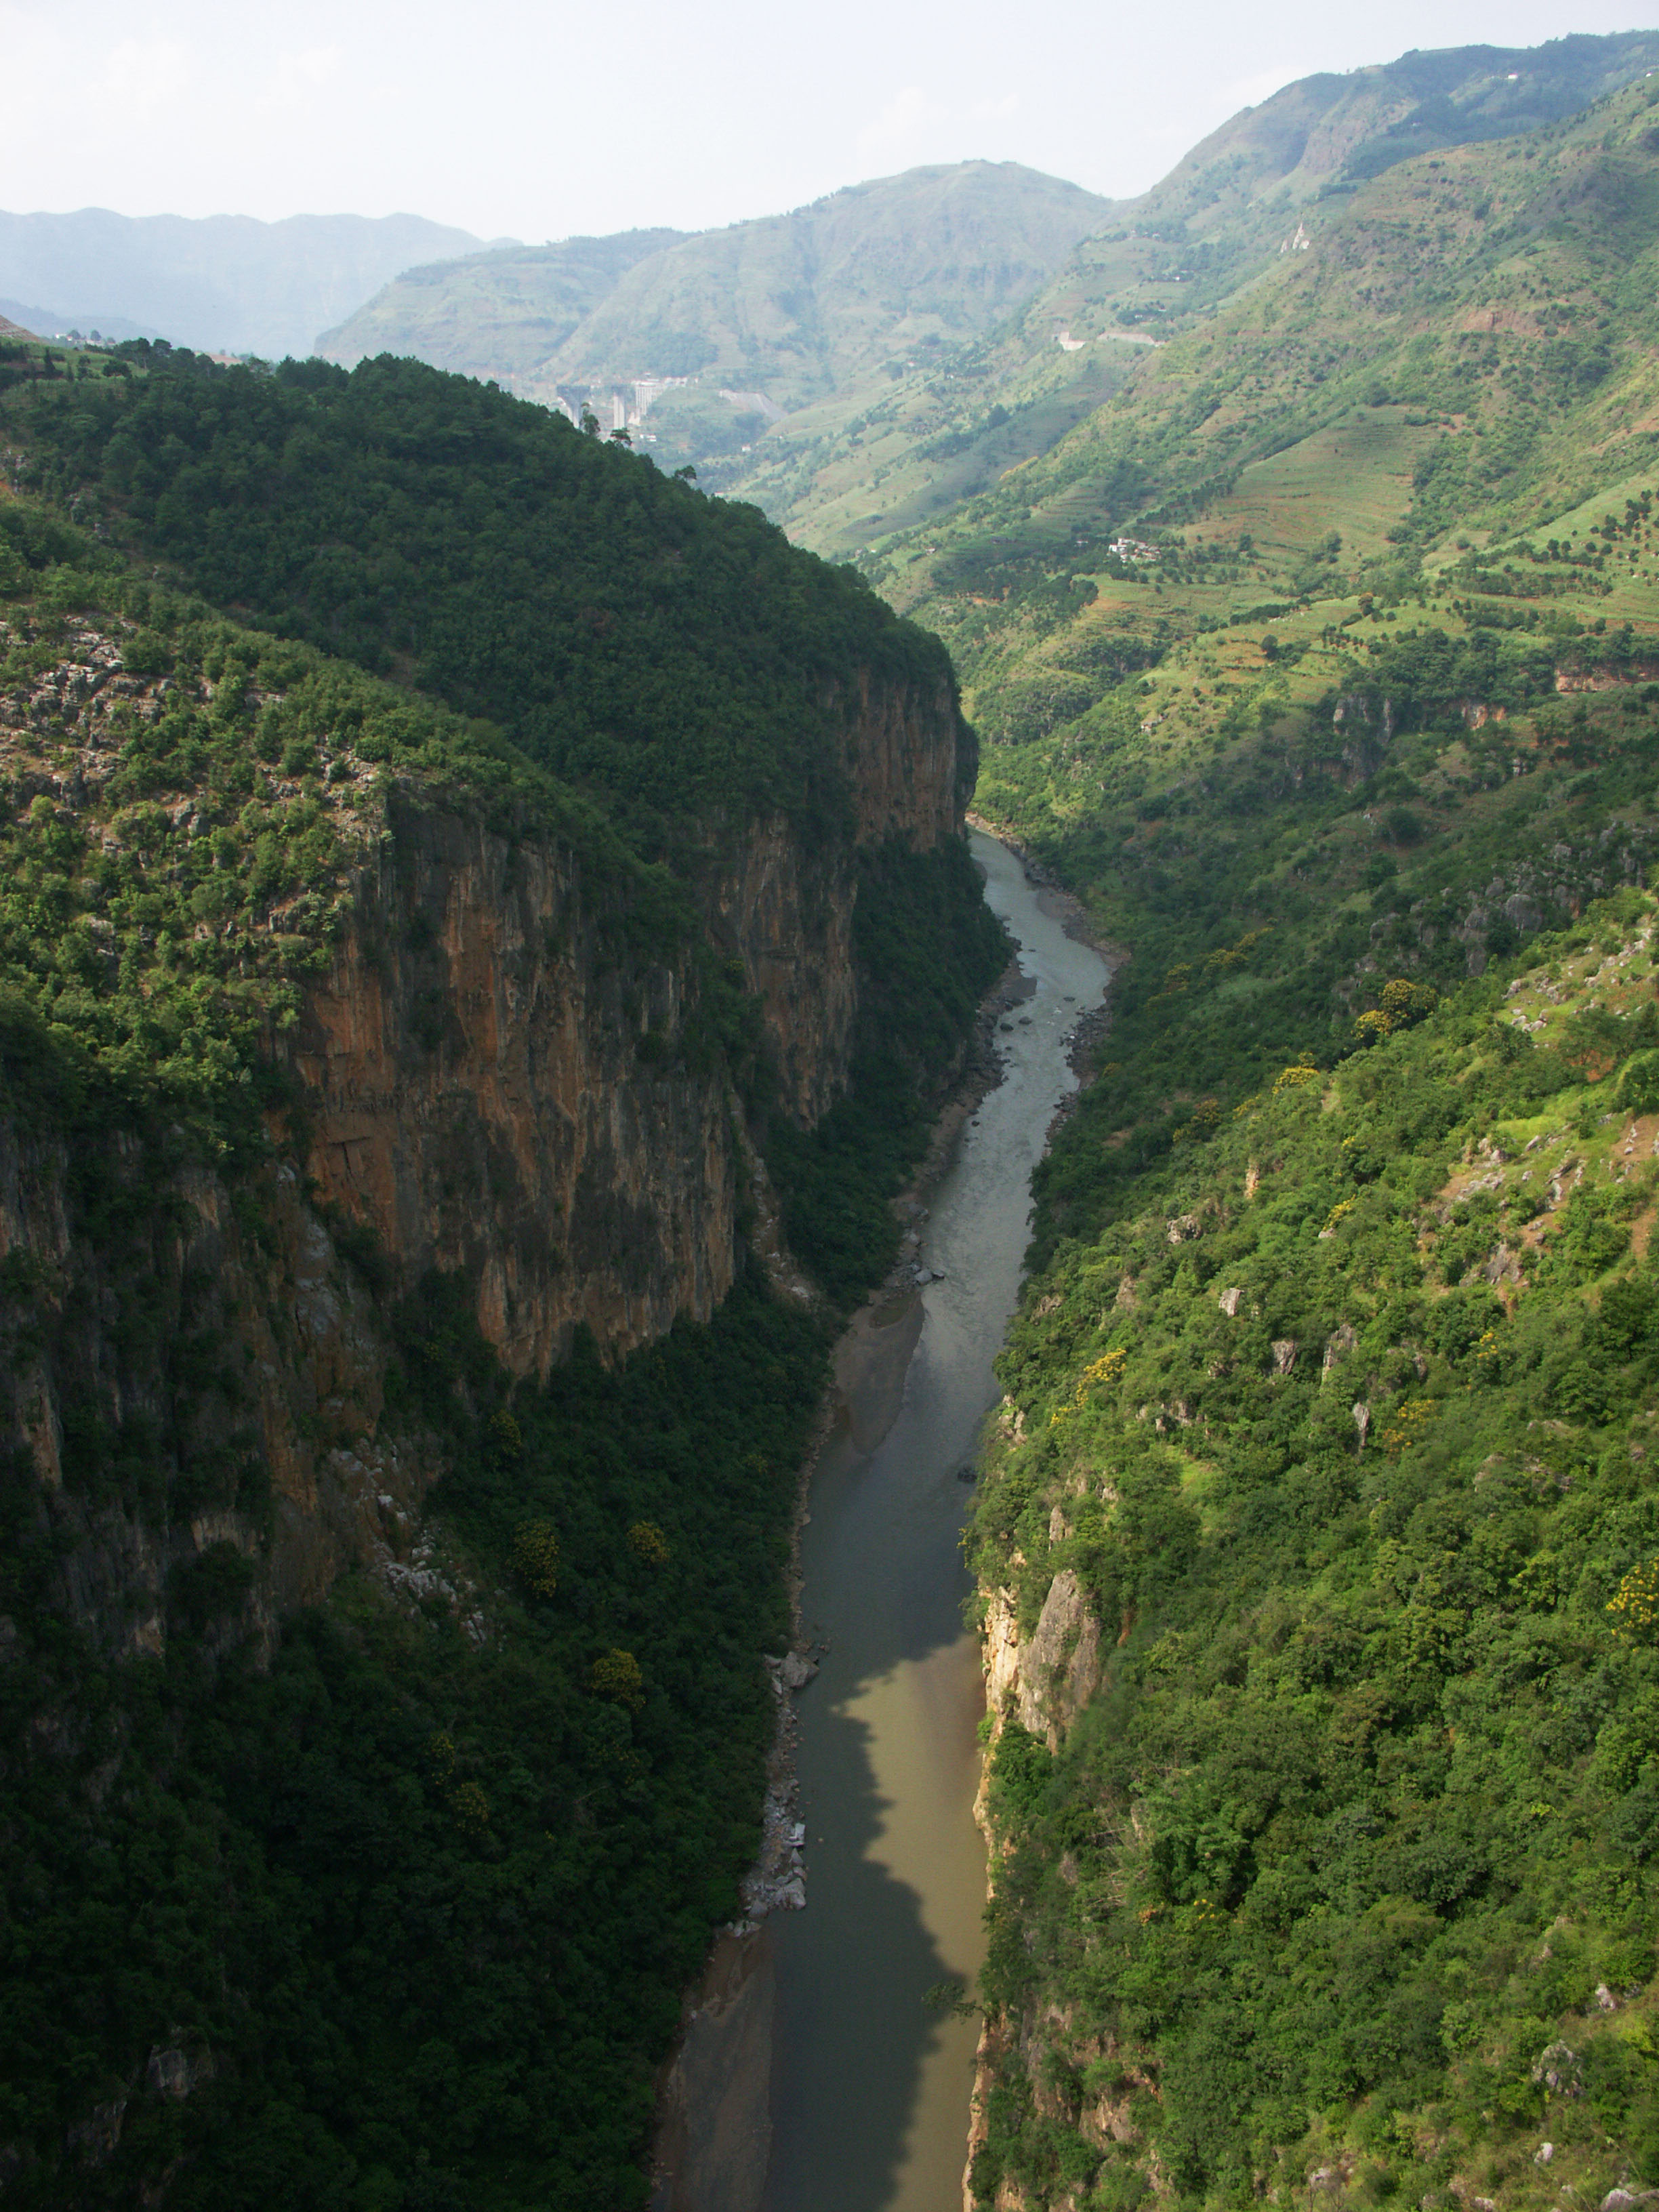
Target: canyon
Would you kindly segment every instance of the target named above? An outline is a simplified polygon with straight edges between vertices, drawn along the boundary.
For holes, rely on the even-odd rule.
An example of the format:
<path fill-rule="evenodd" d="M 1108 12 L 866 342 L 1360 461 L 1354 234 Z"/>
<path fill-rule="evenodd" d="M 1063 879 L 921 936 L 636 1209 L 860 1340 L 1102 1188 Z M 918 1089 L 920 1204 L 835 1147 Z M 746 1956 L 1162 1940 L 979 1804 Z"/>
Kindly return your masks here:
<path fill-rule="evenodd" d="M 738 1899 L 761 1805 L 787 1526 L 836 1320 L 900 1237 L 885 1200 L 969 1046 L 974 1005 L 1006 957 L 963 842 L 975 751 L 944 653 L 769 528 L 509 402 L 483 402 L 553 476 L 616 610 L 580 606 L 540 680 L 611 684 L 602 708 L 544 713 L 540 729 L 586 755 L 579 787 L 495 724 L 134 575 L 25 492 L 0 495 L 0 1719 L 9 1781 L 0 1888 L 47 1913 L 27 1959 L 9 1949 L 0 2180 L 21 2204 L 255 2204 L 370 2185 L 399 2203 L 631 2202 L 680 1993 Z M 632 505 L 628 571 L 599 560 L 617 499 Z M 410 2083 L 443 2051 L 458 2087 L 409 2108 Z M 337 2035 L 360 2053 L 343 2103 L 325 2049 Z M 97 1896 L 123 1928 L 120 1974 L 106 1973 Z M 840 1271 L 817 1278 L 790 1247 L 816 1236 Z M 481 2148 L 477 2115 L 514 2083 Z M 489 679 L 514 698 L 510 648 Z"/>
<path fill-rule="evenodd" d="M 1474 112 L 1376 105 L 1490 57 L 1407 57 L 1280 160 L 1278 121 L 1334 86 L 1288 88 L 1159 187 L 1169 218 L 1097 239 L 954 392 L 928 357 L 881 367 L 884 434 L 838 483 L 853 568 L 831 568 L 626 445 L 406 360 L 248 372 L 133 346 L 69 364 L 9 337 L 0 552 L 0 2185 L 25 2207 L 519 2212 L 526 2203 L 848 2212 L 1226 2202 L 1601 2203 L 1659 2174 L 1653 2014 L 1653 487 L 1638 420 L 1654 137 L 1642 39 L 1553 48 Z M 994 1025 L 1006 1062 L 940 1181 L 902 1197 L 1007 948 L 1011 924 L 1030 988 Z M 1060 930 L 1057 884 L 1135 957 L 1101 1019 L 1105 959 Z M 980 884 L 961 833 L 977 763 L 943 637 L 987 745 Z M 1414 339 L 1378 314 L 1382 281 L 1425 318 Z M 752 441 L 781 470 L 805 419 Z"/>
<path fill-rule="evenodd" d="M 160 1300 L 137 1345 L 124 1322 L 135 1280 L 76 1219 L 73 1164 L 63 1139 L 0 1120 L 0 1261 L 28 1291 L 31 1357 L 9 1364 L 3 1385 L 9 1443 L 27 1448 L 43 1489 L 62 1500 L 64 1425 L 166 1423 L 177 1345 L 196 1334 L 224 1340 L 255 1380 L 237 1415 L 210 1415 L 192 1448 L 250 1450 L 269 1468 L 279 1533 L 266 1560 L 255 1518 L 218 1510 L 157 1534 L 128 1514 L 82 1522 L 68 1570 L 81 1618 L 103 1638 L 159 1652 L 167 1571 L 213 1543 L 232 1543 L 261 1565 L 244 1603 L 267 1632 L 284 1606 L 318 1602 L 345 1565 L 374 1559 L 396 1584 L 420 1543 L 419 1499 L 441 1465 L 434 1448 L 381 1440 L 389 1304 L 434 1270 L 465 1282 L 480 1334 L 513 1376 L 543 1381 L 581 1328 L 613 1358 L 662 1336 L 682 1315 L 706 1322 L 732 1288 L 756 1206 L 773 1202 L 723 1060 L 690 1065 L 684 1049 L 706 990 L 698 940 L 630 952 L 617 895 L 557 837 L 511 835 L 407 780 L 381 793 L 380 829 L 355 856 L 344 925 L 288 1024 L 270 1027 L 269 1054 L 295 1080 L 293 1105 L 259 1173 L 263 1236 L 251 1233 L 225 1180 L 196 1160 L 142 1158 L 130 1137 L 110 1135 L 106 1172 L 145 1215 L 144 1296 Z M 884 685 L 864 671 L 831 698 L 851 799 L 845 836 L 807 843 L 780 817 L 712 839 L 697 893 L 703 931 L 756 1000 L 784 1112 L 809 1130 L 847 1088 L 860 994 L 851 931 L 860 854 L 882 847 L 925 854 L 960 836 L 974 747 L 947 686 Z M 20 795 L 106 836 L 109 738 L 96 688 L 71 676 L 40 688 L 46 711 L 6 733 L 0 754 Z M 118 673 L 120 638 L 85 629 L 71 670 Z M 367 1234 L 376 1258 L 368 1277 L 346 1255 Z M 126 684 L 126 703 L 153 706 L 154 686 Z"/>

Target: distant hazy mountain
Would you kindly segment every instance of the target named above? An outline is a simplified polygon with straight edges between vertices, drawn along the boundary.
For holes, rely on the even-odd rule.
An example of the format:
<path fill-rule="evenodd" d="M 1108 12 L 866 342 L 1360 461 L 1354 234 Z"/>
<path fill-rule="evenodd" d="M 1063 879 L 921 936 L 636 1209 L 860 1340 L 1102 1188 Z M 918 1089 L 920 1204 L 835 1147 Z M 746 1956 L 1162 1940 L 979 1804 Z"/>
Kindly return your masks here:
<path fill-rule="evenodd" d="M 405 273 L 349 320 L 319 340 L 319 350 L 341 362 L 386 349 L 498 380 L 533 398 L 609 389 L 647 379 L 696 378 L 696 395 L 668 394 L 665 420 L 697 413 L 704 433 L 720 445 L 718 415 L 760 426 L 891 360 L 896 374 L 919 351 L 977 334 L 1018 307 L 1062 265 L 1076 242 L 1109 218 L 1114 204 L 1078 187 L 1013 163 L 933 167 L 844 189 L 791 213 L 687 236 L 647 232 L 481 256 Z"/>
<path fill-rule="evenodd" d="M 410 264 L 473 252 L 484 242 L 465 232 L 413 216 L 299 216 L 270 224 L 244 216 L 132 218 L 90 208 L 70 214 L 0 214 L 0 299 L 5 313 L 44 334 L 96 328 L 106 336 L 157 335 L 198 349 L 271 356 L 310 353 L 317 330 L 337 320 Z"/>
<path fill-rule="evenodd" d="M 688 234 L 660 228 L 598 237 L 575 237 L 540 247 L 513 246 L 405 269 L 345 321 L 315 339 L 316 351 L 346 364 L 383 352 L 416 356 L 435 366 L 514 386 L 538 369 L 637 262 L 682 240 Z"/>
<path fill-rule="evenodd" d="M 64 316 L 56 309 L 0 295 L 0 314 L 36 336 L 50 338 L 77 330 L 85 337 L 94 328 L 102 340 L 119 341 L 140 337 L 155 339 L 167 335 L 155 325 L 106 313 L 88 323 L 72 316 Z"/>

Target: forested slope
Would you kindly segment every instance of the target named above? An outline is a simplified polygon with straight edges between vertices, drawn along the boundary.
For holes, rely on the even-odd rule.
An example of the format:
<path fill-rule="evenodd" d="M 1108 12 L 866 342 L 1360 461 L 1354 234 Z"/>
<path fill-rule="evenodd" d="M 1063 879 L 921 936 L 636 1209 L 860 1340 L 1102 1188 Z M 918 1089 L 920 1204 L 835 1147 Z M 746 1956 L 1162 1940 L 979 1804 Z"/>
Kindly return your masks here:
<path fill-rule="evenodd" d="M 1449 994 L 1396 981 L 1328 1075 L 1307 1054 L 1220 1115 L 1204 1115 L 1057 1249 L 1002 1358 L 1006 1404 L 974 1538 L 994 1627 L 1032 1644 L 992 1762 L 988 1812 L 1000 1850 L 985 1993 L 997 2062 L 974 2188 L 986 2203 L 1132 2204 L 1154 2188 L 1192 2202 L 1320 2190 L 1362 2200 L 1589 2201 L 1659 2175 L 1659 2066 L 1652 2041 L 1659 1539 L 1653 1472 L 1659 1300 L 1650 1255 L 1659 1090 L 1650 901 L 1625 891 L 1539 948 L 1545 964 Z M 1070 1606 L 1099 1625 L 1097 1645 L 1059 1650 L 1052 1624 Z M 1070 1150 L 1102 1142 L 1093 1115 Z"/>
<path fill-rule="evenodd" d="M 999 2207 L 1182 2202 L 1587 2203 L 1659 2181 L 1650 2027 L 1656 1935 L 1650 1844 L 1655 1282 L 1649 1250 L 1656 1128 L 1650 857 L 1659 834 L 1659 604 L 1653 556 L 1651 87 L 1638 84 L 1525 137 L 1431 153 L 1375 177 L 1246 297 L 1170 342 L 1073 438 L 928 538 L 929 613 L 963 657 L 988 746 L 979 805 L 1076 890 L 1124 955 L 1096 1077 L 1041 1170 L 1032 1279 L 1008 1346 L 974 1538 L 995 1710 L 986 1812 L 996 1846 L 975 2194 Z"/>
<path fill-rule="evenodd" d="M 415 368 L 276 382 L 141 349 L 76 364 L 14 346 L 0 525 L 0 2179 L 20 2205 L 484 2208 L 642 2203 L 653 2077 L 714 1924 L 735 1914 L 757 1844 L 795 1470 L 815 1416 L 836 1305 L 777 1292 L 755 1253 L 757 1141 L 837 1299 L 855 1297 L 896 1234 L 884 1205 L 1001 949 L 951 826 L 970 768 L 941 650 L 770 529 L 499 395 Z M 825 1001 L 843 1008 L 817 1109 L 785 1094 L 769 1006 L 744 966 L 772 922 L 719 909 L 755 850 L 775 892 L 801 837 L 817 857 Z M 683 1317 L 633 1353 L 567 1326 L 551 1364 L 526 1350 L 514 1317 L 602 1276 L 625 1320 L 656 1300 Z M 400 1113 L 398 1159 L 427 1178 L 400 1215 L 356 1171 L 377 1112 Z M 693 1214 L 728 1273 L 723 1297 L 659 1255 Z M 881 1051 L 884 975 L 915 1006 L 904 1054 Z M 891 713 L 866 757 L 860 714 L 884 697 Z M 908 796 L 878 778 L 908 757 Z"/>
<path fill-rule="evenodd" d="M 742 823 L 774 809 L 806 818 L 846 803 L 846 774 L 829 740 L 821 687 L 854 658 L 903 678 L 949 684 L 948 665 L 935 643 L 901 621 L 850 570 L 807 567 L 757 510 L 715 504 L 611 441 L 579 436 L 565 421 L 467 380 L 386 357 L 348 373 L 318 362 L 287 363 L 268 376 L 131 348 L 126 356 L 147 374 L 83 379 L 62 404 L 41 384 L 23 421 L 41 488 L 66 500 L 96 490 L 126 540 L 166 559 L 202 595 L 279 635 L 300 637 L 493 722 L 556 774 L 593 790 L 659 853 L 686 853 L 711 817 Z"/>

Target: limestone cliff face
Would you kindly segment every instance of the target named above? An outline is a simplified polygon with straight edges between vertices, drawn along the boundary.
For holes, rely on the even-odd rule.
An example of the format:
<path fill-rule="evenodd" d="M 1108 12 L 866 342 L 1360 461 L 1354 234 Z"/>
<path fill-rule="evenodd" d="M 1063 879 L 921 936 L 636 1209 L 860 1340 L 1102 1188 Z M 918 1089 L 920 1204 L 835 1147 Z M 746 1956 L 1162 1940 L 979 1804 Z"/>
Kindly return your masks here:
<path fill-rule="evenodd" d="M 482 826 L 403 804 L 356 900 L 357 920 L 325 983 L 312 992 L 289 1056 L 305 1088 L 315 1135 L 310 1168 L 325 1195 L 374 1229 L 406 1281 L 434 1267 L 464 1270 L 477 1286 L 479 1325 L 514 1373 L 544 1375 L 584 1322 L 608 1350 L 626 1351 L 663 1333 L 680 1312 L 705 1319 L 730 1288 L 736 1265 L 739 1176 L 730 1098 L 717 1072 L 691 1073 L 680 1048 L 698 1010 L 693 963 L 617 959 L 603 889 L 585 884 L 573 858 L 553 844 L 512 843 Z M 861 678 L 828 704 L 844 723 L 849 806 L 835 835 L 804 835 L 781 815 L 762 819 L 714 846 L 699 895 L 704 927 L 758 999 L 787 1111 L 810 1127 L 845 1089 L 858 1001 L 852 937 L 859 848 L 895 840 L 921 852 L 960 832 L 973 744 L 946 687 L 927 693 Z"/>
<path fill-rule="evenodd" d="M 483 1332 L 515 1375 L 543 1376 L 584 1323 L 611 1355 L 657 1338 L 682 1314 L 707 1318 L 732 1286 L 747 1237 L 789 1297 L 811 1294 L 787 1269 L 763 1172 L 744 1133 L 722 1054 L 701 1031 L 713 953 L 757 995 L 787 1110 L 810 1127 L 844 1089 L 858 1000 L 852 936 L 860 844 L 927 850 L 959 830 L 972 742 L 951 696 L 857 678 L 827 702 L 845 738 L 846 783 L 815 836 L 777 816 L 710 839 L 685 927 L 631 927 L 625 892 L 550 831 L 510 836 L 411 780 L 357 817 L 349 919 L 289 1027 L 269 1043 L 296 1081 L 303 1139 L 234 1180 L 205 1165 L 182 1129 L 144 1139 L 115 1129 L 74 1158 L 48 1125 L 0 1117 L 0 1447 L 31 1467 L 69 1608 L 107 1650 L 157 1654 L 198 1565 L 238 1596 L 230 1618 L 270 1638 L 283 1610 L 322 1598 L 346 1565 L 364 1565 L 409 1597 L 446 1601 L 465 1625 L 474 1599 L 421 1510 L 442 1462 L 435 1443 L 381 1422 L 392 1349 L 389 1302 L 434 1268 L 465 1275 Z M 79 694 L 61 685 L 36 702 L 6 755 L 16 804 L 44 798 L 70 817 L 100 809 L 112 741 Z M 85 632 L 81 659 L 119 671 L 119 637 Z M 127 705 L 153 720 L 164 687 L 123 678 Z M 372 1233 L 371 1276 L 346 1225 Z"/>
<path fill-rule="evenodd" d="M 947 684 L 931 689 L 879 684 L 864 671 L 848 692 L 831 691 L 830 710 L 846 718 L 848 770 L 853 791 L 859 842 L 877 843 L 896 835 L 918 851 L 931 850 L 945 837 L 959 833 L 977 775 L 977 753 L 971 731 L 962 721 Z"/>
<path fill-rule="evenodd" d="M 990 1593 L 987 1602 L 983 1655 L 988 1708 L 999 1729 L 1003 1714 L 1010 1710 L 1027 1730 L 1043 1738 L 1054 1752 L 1100 1682 L 1100 1626 L 1076 1573 L 1068 1567 L 1054 1576 L 1030 1639 L 1022 1638 L 1011 1594 L 999 1589 Z"/>
<path fill-rule="evenodd" d="M 735 1266 L 738 1183 L 726 1083 L 716 1064 L 694 1073 L 683 1062 L 687 1019 L 696 1010 L 689 946 L 670 959 L 620 957 L 604 889 L 586 884 L 570 851 L 550 841 L 513 843 L 476 822 L 398 805 L 377 866 L 358 884 L 355 921 L 326 981 L 311 993 L 287 1056 L 304 1086 L 313 1134 L 310 1168 L 325 1197 L 373 1229 L 405 1283 L 434 1267 L 464 1271 L 476 1287 L 479 1325 L 514 1373 L 544 1375 L 582 1322 L 607 1349 L 623 1352 L 664 1332 L 680 1311 L 706 1316 L 730 1288 Z"/>
<path fill-rule="evenodd" d="M 746 988 L 759 998 L 785 1109 L 803 1126 L 811 1127 L 844 1089 L 857 998 L 851 937 L 857 878 L 853 848 L 845 839 L 816 851 L 805 849 L 784 817 L 775 816 L 750 829 L 718 872 L 709 903 L 712 934 L 739 962 Z"/>
<path fill-rule="evenodd" d="M 986 1787 L 996 1739 L 1010 1717 L 1057 1751 L 1079 1715 L 1099 1687 L 1103 1667 L 1099 1620 L 1075 1571 L 1066 1567 L 1054 1575 L 1030 1635 L 1023 1634 L 1012 1592 L 1001 1589 L 986 1589 L 981 1655 L 991 1728 L 975 1811 L 987 1841 L 992 1879 L 995 1878 L 1000 1841 L 988 1814 Z M 1037 2044 L 1034 2021 L 1018 2017 L 984 2024 L 977 2050 L 963 2194 L 963 2212 L 981 2212 L 973 2185 L 974 2159 L 987 2138 L 988 2106 L 1001 2063 L 1016 2047 Z M 994 2193 L 991 2212 L 1030 2212 L 1034 2201 L 1018 2180 L 1004 2176 Z M 1103 2102 L 1102 2124 L 1110 2139 L 1127 2139 L 1113 2110 Z M 1075 2198 L 1055 2198 L 1055 2212 L 1079 2212 Z M 1053 2089 L 1040 2081 L 1036 2094 L 1054 2101 Z"/>
<path fill-rule="evenodd" d="M 852 936 L 859 850 L 896 840 L 914 852 L 928 852 L 962 830 L 978 766 L 974 735 L 961 718 L 950 688 L 882 684 L 863 670 L 851 684 L 827 690 L 824 710 L 843 732 L 848 800 L 845 822 L 834 836 L 802 836 L 781 815 L 750 826 L 718 866 L 708 904 L 710 930 L 742 963 L 745 983 L 762 1000 L 785 1106 L 802 1126 L 812 1126 L 845 1087 L 857 1001 Z"/>

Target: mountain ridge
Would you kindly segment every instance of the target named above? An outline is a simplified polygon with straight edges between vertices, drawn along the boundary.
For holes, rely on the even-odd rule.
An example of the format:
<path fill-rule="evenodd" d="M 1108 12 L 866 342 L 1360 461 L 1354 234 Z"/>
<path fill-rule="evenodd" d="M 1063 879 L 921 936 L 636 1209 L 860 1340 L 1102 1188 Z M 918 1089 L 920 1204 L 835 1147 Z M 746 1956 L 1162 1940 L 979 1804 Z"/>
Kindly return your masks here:
<path fill-rule="evenodd" d="M 877 392 L 866 386 L 772 428 L 744 462 L 724 465 L 710 482 L 761 504 L 804 542 L 840 557 L 854 556 L 985 490 L 1001 471 L 1051 450 L 1132 376 L 1148 344 L 1182 335 L 1300 247 L 1297 233 L 1312 210 L 1334 208 L 1369 178 L 1454 143 L 1489 141 L 1563 121 L 1605 92 L 1659 64 L 1659 32 L 1595 38 L 1578 34 L 1533 49 L 1456 48 L 1296 81 L 1212 131 L 1143 196 L 1117 204 L 1112 220 L 1082 242 L 1054 278 L 981 341 Z"/>
<path fill-rule="evenodd" d="M 987 328 L 1043 280 L 1114 204 L 1017 163 L 932 165 L 842 189 L 790 211 L 677 238 L 627 260 L 600 290 L 580 265 L 628 240 L 575 240 L 505 256 L 475 256 L 438 272 L 405 275 L 318 344 L 328 357 L 344 362 L 370 350 L 413 350 L 436 366 L 495 377 L 520 395 L 576 411 L 591 398 L 608 407 L 612 392 L 652 382 L 649 435 L 673 461 L 738 453 L 771 419 L 840 388 L 854 374 L 902 375 L 905 358 Z M 476 299 L 484 343 L 466 329 L 456 302 Z"/>
<path fill-rule="evenodd" d="M 500 381 L 509 386 L 571 331 L 621 278 L 634 262 L 689 235 L 669 228 L 655 228 L 600 236 L 579 235 L 541 247 L 510 246 L 409 268 L 337 325 L 315 337 L 314 351 L 348 368 L 366 356 L 383 352 L 410 353 L 436 367 Z M 407 343 L 411 325 L 428 339 L 424 352 Z M 533 313 L 523 303 L 533 299 Z"/>

